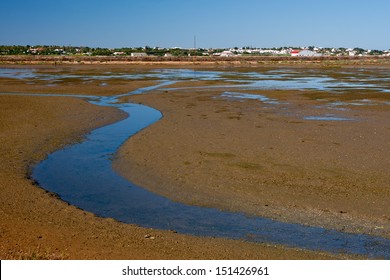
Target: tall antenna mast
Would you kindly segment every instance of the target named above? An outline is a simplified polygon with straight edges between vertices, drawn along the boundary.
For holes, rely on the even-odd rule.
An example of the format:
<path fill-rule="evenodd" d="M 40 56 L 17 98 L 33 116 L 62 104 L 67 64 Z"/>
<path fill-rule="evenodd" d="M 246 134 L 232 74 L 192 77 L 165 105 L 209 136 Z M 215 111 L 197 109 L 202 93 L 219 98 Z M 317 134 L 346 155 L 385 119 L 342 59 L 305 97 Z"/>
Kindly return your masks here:
<path fill-rule="evenodd" d="M 194 35 L 194 50 L 196 50 L 196 35 Z"/>

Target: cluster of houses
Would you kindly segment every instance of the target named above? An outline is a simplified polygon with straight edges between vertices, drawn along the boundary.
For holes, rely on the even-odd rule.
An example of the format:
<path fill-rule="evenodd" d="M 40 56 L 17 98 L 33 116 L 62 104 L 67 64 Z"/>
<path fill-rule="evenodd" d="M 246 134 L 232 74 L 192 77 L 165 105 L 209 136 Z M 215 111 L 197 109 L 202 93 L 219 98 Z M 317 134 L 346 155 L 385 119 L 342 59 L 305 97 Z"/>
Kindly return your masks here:
<path fill-rule="evenodd" d="M 225 51 L 212 53 L 213 56 L 230 57 L 246 55 L 257 55 L 262 56 L 260 55 L 287 56 L 319 56 L 323 55 L 314 51 L 303 49 L 293 49 L 289 48 L 281 49 L 240 49 L 234 48 L 236 49 L 223 50 Z"/>
<path fill-rule="evenodd" d="M 265 49 L 257 49 L 259 48 L 251 49 L 240 49 L 242 48 L 227 49 L 220 52 L 209 52 L 204 55 L 209 55 L 225 57 L 230 57 L 246 55 L 256 55 L 263 56 L 261 55 L 280 56 L 305 57 L 330 56 L 366 56 L 371 55 L 390 56 L 390 50 L 385 51 L 371 50 L 366 50 L 358 48 L 326 48 L 311 47 L 307 48 L 287 48 Z"/>
<path fill-rule="evenodd" d="M 321 54 L 314 51 L 306 50 L 284 49 L 280 50 L 268 49 L 228 49 L 221 52 L 216 52 L 212 49 L 207 50 L 209 51 L 202 52 L 202 56 L 211 56 L 230 57 L 246 55 L 280 55 L 303 56 L 321 56 Z M 30 48 L 27 53 L 33 54 L 37 54 L 45 50 L 41 47 L 38 48 Z M 132 52 L 130 55 L 133 57 L 145 57 L 149 55 L 145 52 Z M 123 51 L 113 51 L 112 55 L 116 56 L 127 55 L 127 53 Z M 52 52 L 59 54 L 66 54 L 65 49 L 56 48 Z M 166 57 L 173 56 L 168 52 L 163 55 Z M 90 55 L 89 52 L 85 54 Z"/>
<path fill-rule="evenodd" d="M 291 50 L 290 55 L 294 57 L 297 56 L 303 57 L 307 57 L 322 56 L 322 54 L 315 51 L 307 50 Z"/>
<path fill-rule="evenodd" d="M 131 49 L 99 49 L 99 53 L 90 48 L 86 52 L 83 48 L 73 47 L 51 47 L 47 48 L 41 46 L 39 47 L 30 47 L 23 52 L 26 54 L 44 54 L 48 51 L 48 54 L 71 55 L 103 55 L 122 56 L 129 55 L 133 57 L 138 57 L 155 56 L 155 55 L 168 57 L 177 55 L 181 56 L 186 55 L 227 57 L 248 56 L 281 56 L 304 57 L 329 56 L 366 56 L 371 55 L 390 56 L 390 50 L 379 51 L 377 50 L 366 50 L 359 48 L 322 48 L 316 47 L 294 48 L 289 47 L 277 48 L 250 48 L 252 47 L 221 49 L 192 49 L 170 48 L 150 48 L 150 47 Z M 158 54 L 155 54 L 157 49 Z M 179 52 L 178 50 L 183 50 Z"/>

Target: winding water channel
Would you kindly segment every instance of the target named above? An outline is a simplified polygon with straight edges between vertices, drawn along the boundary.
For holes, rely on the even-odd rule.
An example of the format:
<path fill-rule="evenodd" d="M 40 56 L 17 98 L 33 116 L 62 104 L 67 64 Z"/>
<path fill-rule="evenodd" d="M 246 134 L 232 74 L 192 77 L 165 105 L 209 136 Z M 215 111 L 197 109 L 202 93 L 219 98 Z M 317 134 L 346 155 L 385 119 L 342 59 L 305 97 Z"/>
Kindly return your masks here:
<path fill-rule="evenodd" d="M 131 183 L 113 171 L 111 161 L 112 157 L 118 149 L 128 138 L 157 121 L 163 116 L 160 112 L 152 108 L 138 104 L 118 103 L 119 98 L 127 95 L 141 94 L 164 85 L 168 85 L 179 79 L 211 80 L 216 79 L 232 79 L 227 72 L 168 70 L 160 70 L 142 75 L 129 75 L 129 79 L 150 77 L 165 81 L 158 85 L 111 97 L 77 96 L 99 106 L 113 106 L 127 113 L 129 117 L 118 122 L 92 131 L 83 142 L 73 145 L 49 155 L 47 159 L 36 166 L 33 171 L 33 176 L 44 189 L 56 193 L 65 201 L 80 208 L 94 213 L 100 216 L 114 218 L 122 222 L 136 224 L 144 227 L 171 230 L 191 235 L 220 237 L 278 244 L 313 250 L 321 250 L 335 253 L 358 254 L 373 258 L 390 259 L 390 240 L 368 235 L 345 233 L 318 227 L 312 227 L 282 222 L 259 217 L 253 217 L 240 213 L 231 213 L 209 208 L 191 206 L 174 202 L 164 197 L 157 195 Z M 236 81 L 241 78 L 247 82 L 254 80 L 250 87 L 275 88 L 278 83 L 284 87 L 290 88 L 315 87 L 319 90 L 337 90 L 341 87 L 350 87 L 349 81 L 338 81 L 313 72 L 311 77 L 304 79 L 290 69 L 280 73 L 276 69 L 266 75 L 257 73 L 234 73 Z M 30 71 L 12 70 L 0 70 L 0 76 L 11 77 L 46 79 L 51 83 L 57 79 L 67 79 L 58 75 L 38 77 Z M 354 86 L 370 88 L 384 92 L 388 91 L 387 83 L 390 78 L 386 77 L 384 85 L 371 84 L 376 79 L 358 80 Z M 227 98 L 254 98 L 250 95 L 243 95 L 239 92 L 226 92 Z M 107 73 L 98 77 L 88 77 L 88 79 L 100 79 L 109 83 L 109 77 L 118 78 L 114 74 Z M 260 101 L 273 104 L 278 101 L 262 96 L 256 96 Z M 338 117 L 331 115 L 332 119 Z"/>
<path fill-rule="evenodd" d="M 133 223 L 145 227 L 172 230 L 182 233 L 203 236 L 210 236 L 280 244 L 307 249 L 320 250 L 336 253 L 361 254 L 373 258 L 381 258 L 390 259 L 390 240 L 366 235 L 345 233 L 318 227 L 312 227 L 280 222 L 258 217 L 252 217 L 239 213 L 231 213 L 209 208 L 197 207 L 174 202 L 164 197 L 152 193 L 131 183 L 114 172 L 111 165 L 111 157 L 128 138 L 163 117 L 160 112 L 152 108 L 137 104 L 123 104 L 117 103 L 118 96 L 91 101 L 96 105 L 117 107 L 130 115 L 127 119 L 95 130 L 88 135 L 85 141 L 54 153 L 36 167 L 33 172 L 33 176 L 43 188 L 56 193 L 64 200 L 74 205 L 103 217 L 111 217 L 126 223 Z M 138 94 L 156 87 L 143 88 L 128 94 Z"/>

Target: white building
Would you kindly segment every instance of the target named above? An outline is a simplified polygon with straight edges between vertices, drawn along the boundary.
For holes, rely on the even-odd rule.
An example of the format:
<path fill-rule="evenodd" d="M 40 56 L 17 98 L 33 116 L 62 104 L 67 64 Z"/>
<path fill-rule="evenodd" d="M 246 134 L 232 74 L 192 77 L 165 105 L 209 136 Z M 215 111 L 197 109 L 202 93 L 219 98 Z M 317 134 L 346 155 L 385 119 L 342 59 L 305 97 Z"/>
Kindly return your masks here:
<path fill-rule="evenodd" d="M 303 50 L 299 52 L 297 56 L 312 57 L 316 56 L 320 56 L 322 55 L 318 53 L 313 51 L 307 50 Z"/>
<path fill-rule="evenodd" d="M 229 51 L 224 51 L 219 55 L 222 57 L 230 57 L 235 56 L 233 52 Z"/>
<path fill-rule="evenodd" d="M 142 52 L 137 52 L 139 53 L 131 53 L 131 56 L 134 57 L 144 57 L 149 56 L 147 54 Z"/>
<path fill-rule="evenodd" d="M 299 56 L 299 52 L 300 54 L 301 50 L 291 50 L 290 53 L 290 55 L 294 57 Z"/>

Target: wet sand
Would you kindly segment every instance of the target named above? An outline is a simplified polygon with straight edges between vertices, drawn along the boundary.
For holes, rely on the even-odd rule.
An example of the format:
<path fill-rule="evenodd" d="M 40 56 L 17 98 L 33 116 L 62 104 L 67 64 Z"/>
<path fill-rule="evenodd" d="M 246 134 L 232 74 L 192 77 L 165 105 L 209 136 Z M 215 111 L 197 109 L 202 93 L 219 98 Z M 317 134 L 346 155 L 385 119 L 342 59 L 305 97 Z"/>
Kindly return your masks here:
<path fill-rule="evenodd" d="M 0 204 L 0 259 L 319 259 L 344 258 L 344 256 L 334 256 L 324 253 L 285 248 L 278 246 L 220 239 L 185 236 L 172 232 L 153 230 L 120 223 L 111 219 L 103 219 L 61 201 L 56 195 L 42 190 L 28 175 L 33 164 L 45 158 L 49 153 L 82 139 L 83 135 L 92 129 L 121 119 L 125 116 L 113 108 L 96 107 L 80 99 L 65 97 L 17 96 L 0 95 L 0 139 L 1 143 Z M 7 81 L 3 79 L 0 84 L 0 92 L 43 92 L 21 80 Z M 76 84 L 70 93 L 81 94 L 97 91 L 95 87 L 81 86 Z M 48 93 L 68 93 L 69 88 L 58 85 L 47 90 Z M 133 83 L 125 92 L 132 90 Z M 109 94 L 103 90 L 102 94 Z"/>
<path fill-rule="evenodd" d="M 347 105 L 348 101 L 360 102 L 365 96 L 347 93 L 339 96 L 316 91 L 250 90 L 243 91 L 252 94 L 259 94 L 279 100 L 281 104 L 275 105 L 253 100 L 227 100 L 220 96 L 227 88 L 220 89 L 216 88 L 205 90 L 196 89 L 193 81 L 192 88 L 161 91 L 140 96 L 131 96 L 129 100 L 149 105 L 162 111 L 163 119 L 130 139 L 120 150 L 113 165 L 126 178 L 152 191 L 180 202 L 268 217 L 283 221 L 319 226 L 347 232 L 371 234 L 389 238 L 390 234 L 390 141 L 390 111 L 388 105 L 371 105 L 363 106 Z M 305 120 L 305 116 L 326 116 L 330 111 L 350 121 Z M 328 109 L 328 103 L 338 101 L 347 102 L 340 110 Z M 378 102 L 389 101 L 388 93 L 373 96 Z M 178 83 L 176 87 L 181 88 L 185 85 Z"/>

